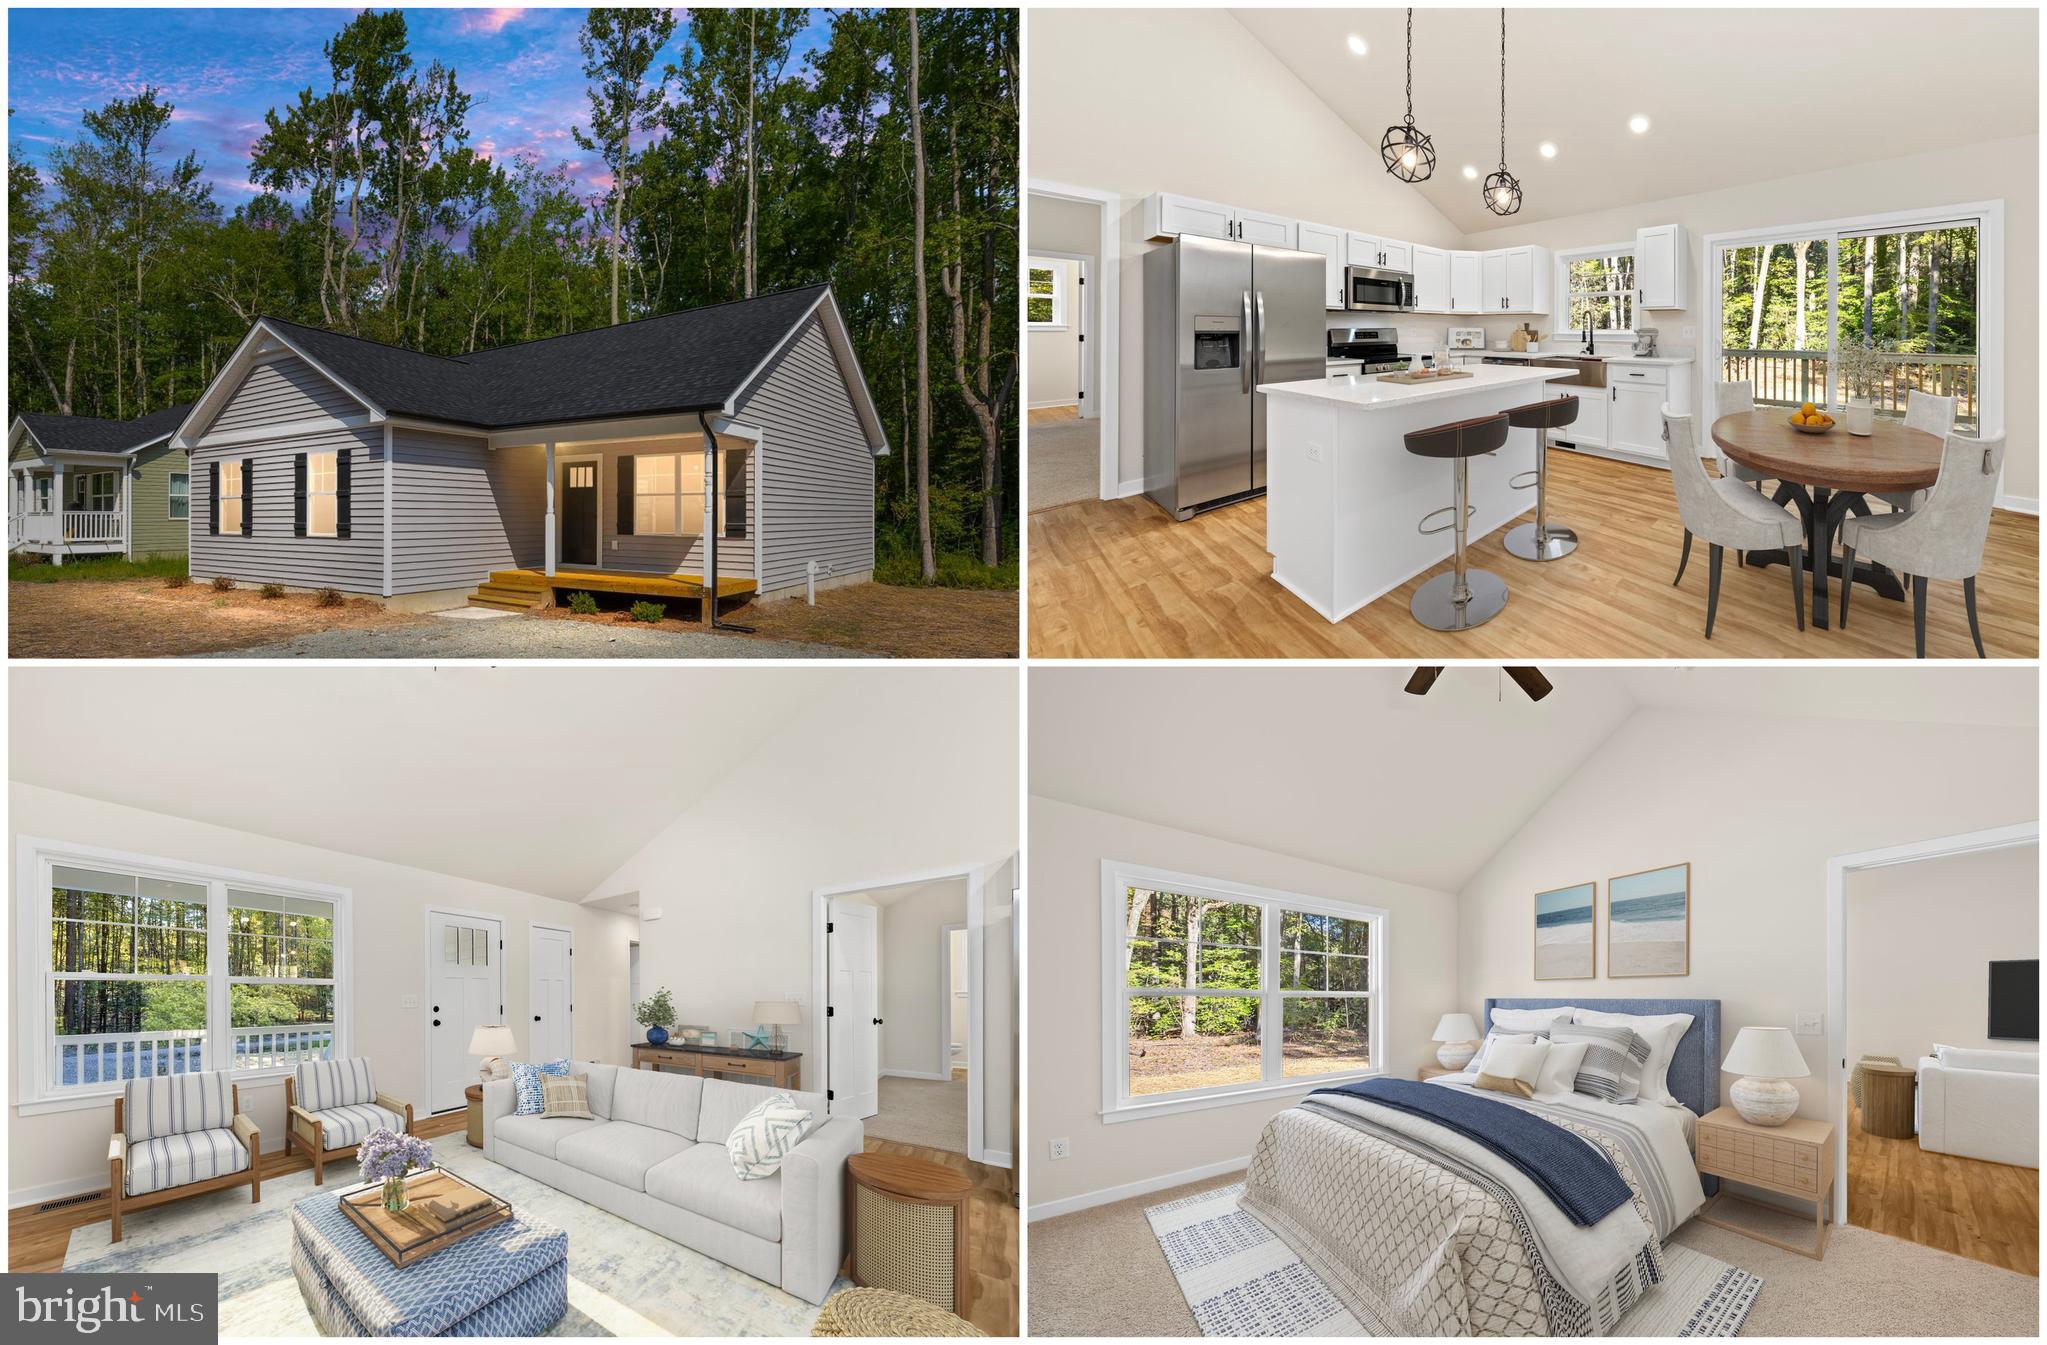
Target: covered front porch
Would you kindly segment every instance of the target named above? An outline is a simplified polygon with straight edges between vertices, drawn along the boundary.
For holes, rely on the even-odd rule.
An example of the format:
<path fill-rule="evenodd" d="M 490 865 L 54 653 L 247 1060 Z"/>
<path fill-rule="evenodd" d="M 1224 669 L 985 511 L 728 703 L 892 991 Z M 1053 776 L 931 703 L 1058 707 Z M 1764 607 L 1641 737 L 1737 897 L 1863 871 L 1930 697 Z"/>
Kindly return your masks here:
<path fill-rule="evenodd" d="M 8 550 L 46 555 L 58 566 L 69 556 L 127 554 L 127 506 L 128 474 L 121 465 L 52 457 L 17 461 L 10 466 Z"/>
<path fill-rule="evenodd" d="M 629 571 L 591 569 L 558 565 L 552 575 L 538 566 L 495 571 L 470 600 L 472 605 L 522 611 L 574 592 L 606 593 L 658 599 L 703 601 L 710 589 L 703 575 L 684 573 L 660 575 Z M 759 591 L 757 581 L 749 577 L 722 576 L 717 584 L 717 596 L 721 602 L 750 597 Z"/>

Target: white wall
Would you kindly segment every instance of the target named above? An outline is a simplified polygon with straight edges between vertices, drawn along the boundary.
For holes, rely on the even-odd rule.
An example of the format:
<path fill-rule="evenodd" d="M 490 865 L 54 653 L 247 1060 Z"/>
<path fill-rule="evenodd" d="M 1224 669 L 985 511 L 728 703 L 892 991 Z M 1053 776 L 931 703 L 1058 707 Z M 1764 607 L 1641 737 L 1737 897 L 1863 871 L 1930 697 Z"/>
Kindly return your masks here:
<path fill-rule="evenodd" d="M 1849 873 L 1845 887 L 1847 1022 L 1847 1058 L 1851 1063 L 1865 1054 L 1892 1055 L 1910 1066 L 1936 1042 L 1966 1048 L 2034 1050 L 2037 1044 L 1992 1040 L 1987 1036 L 1988 962 L 2039 957 L 2039 849 L 2029 845 Z"/>
<path fill-rule="evenodd" d="M 1429 1037 L 1440 1014 L 1453 1008 L 1458 912 L 1454 896 L 1035 796 L 1030 799 L 1030 863 L 1033 909 L 1028 918 L 1030 1003 L 1028 1169 L 1033 1212 L 1097 1193 L 1246 1162 L 1266 1122 L 1299 1094 L 1111 1124 L 1101 1122 L 1101 970 L 1100 863 L 1105 857 L 1335 900 L 1377 905 L 1388 910 L 1387 1039 L 1390 1073 L 1409 1077 L 1436 1049 Z M 1048 1143 L 1057 1137 L 1072 1141 L 1072 1157 L 1054 1162 L 1048 1158 Z"/>
<path fill-rule="evenodd" d="M 1027 327 L 1028 407 L 1035 408 L 1077 404 L 1081 371 L 1080 315 L 1076 310 L 1085 300 L 1078 283 L 1081 266 L 1073 261 L 1032 256 L 1026 260 L 1031 268 L 1050 267 L 1061 273 L 1066 306 L 1063 324 L 1055 327 Z"/>
<path fill-rule="evenodd" d="M 1797 1014 L 1827 1012 L 1825 867 L 1831 856 L 2033 820 L 2039 811 L 2037 735 L 1990 727 L 1786 719 L 1642 710 L 1625 723 L 1482 868 L 1459 895 L 1458 1007 L 1478 1016 L 1486 996 L 1680 997 L 1721 999 L 1723 1053 L 1743 1025 L 1793 1026 Z M 1610 979 L 1605 948 L 1607 878 L 1684 861 L 1691 863 L 1691 973 L 1681 977 Z M 1539 982 L 1532 979 L 1532 898 L 1536 892 L 1589 878 L 1600 882 L 1600 976 L 1593 981 Z M 1814 1076 L 1799 1081 L 1802 1116 L 1825 1117 L 1826 1037 L 1796 1038 Z"/>
<path fill-rule="evenodd" d="M 935 1078 L 949 1077 L 942 1026 L 949 1018 L 949 997 L 941 957 L 945 926 L 965 923 L 967 916 L 967 886 L 963 880 L 925 887 L 879 909 L 882 1029 L 880 1066 L 883 1072 Z"/>
<path fill-rule="evenodd" d="M 499 915 L 505 924 L 507 1017 L 514 1027 L 528 1022 L 528 920 L 570 925 L 576 932 L 575 1056 L 625 1064 L 634 1033 L 625 999 L 633 918 L 516 890 L 115 805 L 15 782 L 9 792 L 10 855 L 23 835 L 350 888 L 352 896 L 352 1053 L 371 1058 L 380 1088 L 415 1104 L 416 1115 L 425 1115 L 425 1015 L 422 1007 L 426 905 L 442 904 Z M 106 1141 L 112 1129 L 112 1100 L 84 1109 L 25 1116 L 18 1112 L 19 1021 L 16 999 L 9 996 L 9 1204 L 106 1186 Z M 283 1083 L 282 1078 L 241 1084 L 241 1105 L 263 1131 L 265 1149 L 283 1150 Z M 33 896 L 14 890 L 14 903 Z"/>

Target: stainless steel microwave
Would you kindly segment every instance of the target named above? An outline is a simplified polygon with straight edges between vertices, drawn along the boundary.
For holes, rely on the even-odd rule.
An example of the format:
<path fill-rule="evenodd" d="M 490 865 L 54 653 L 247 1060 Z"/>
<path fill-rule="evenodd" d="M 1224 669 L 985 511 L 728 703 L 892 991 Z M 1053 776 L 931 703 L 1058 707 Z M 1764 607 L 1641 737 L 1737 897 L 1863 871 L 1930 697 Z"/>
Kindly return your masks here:
<path fill-rule="evenodd" d="M 1349 310 L 1374 311 L 1412 311 L 1416 306 L 1414 281 L 1411 273 L 1364 266 L 1348 266 L 1345 273 L 1345 307 Z"/>

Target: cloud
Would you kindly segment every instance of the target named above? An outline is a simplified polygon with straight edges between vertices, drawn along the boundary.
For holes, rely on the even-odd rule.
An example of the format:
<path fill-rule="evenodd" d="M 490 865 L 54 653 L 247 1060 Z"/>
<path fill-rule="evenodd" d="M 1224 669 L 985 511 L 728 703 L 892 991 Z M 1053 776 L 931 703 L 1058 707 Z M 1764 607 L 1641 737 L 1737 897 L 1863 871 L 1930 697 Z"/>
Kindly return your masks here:
<path fill-rule="evenodd" d="M 457 31 L 466 34 L 478 33 L 492 35 L 499 33 L 509 24 L 524 17 L 525 9 L 514 7 L 496 7 L 463 10 L 457 25 Z"/>

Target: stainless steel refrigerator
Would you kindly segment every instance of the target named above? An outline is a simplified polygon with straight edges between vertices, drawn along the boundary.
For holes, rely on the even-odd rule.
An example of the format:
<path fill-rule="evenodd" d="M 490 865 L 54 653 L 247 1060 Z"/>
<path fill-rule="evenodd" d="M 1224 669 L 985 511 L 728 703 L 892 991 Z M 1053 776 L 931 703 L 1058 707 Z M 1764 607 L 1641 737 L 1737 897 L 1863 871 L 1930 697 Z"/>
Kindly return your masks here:
<path fill-rule="evenodd" d="M 1326 261 L 1320 254 L 1184 235 L 1145 256 L 1145 493 L 1180 521 L 1203 509 L 1264 493 L 1266 483 L 1266 397 L 1253 391 L 1260 384 L 1326 377 Z"/>

